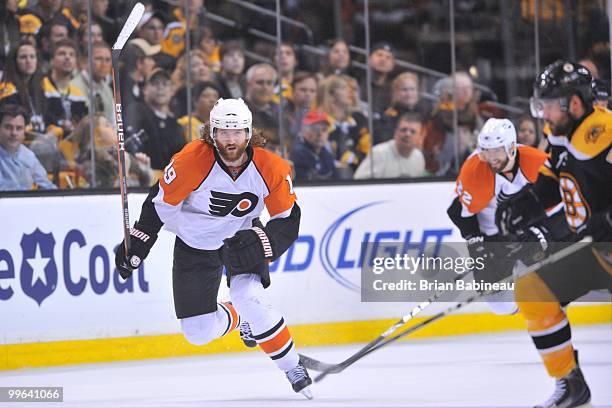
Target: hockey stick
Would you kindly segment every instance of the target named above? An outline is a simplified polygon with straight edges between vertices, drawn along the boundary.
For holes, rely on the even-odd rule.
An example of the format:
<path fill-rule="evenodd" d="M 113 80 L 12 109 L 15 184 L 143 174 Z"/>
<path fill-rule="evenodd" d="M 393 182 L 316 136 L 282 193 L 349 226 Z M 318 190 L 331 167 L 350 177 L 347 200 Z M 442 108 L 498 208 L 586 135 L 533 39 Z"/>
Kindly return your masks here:
<path fill-rule="evenodd" d="M 306 367 L 316 371 L 323 371 L 315 378 L 315 382 L 320 382 L 326 375 L 340 372 L 372 352 L 388 344 L 408 335 L 433 322 L 456 311 L 465 306 L 472 303 L 476 300 L 495 292 L 492 291 L 479 293 L 440 312 L 430 317 L 416 325 L 406 329 L 389 338 L 378 341 L 376 345 L 368 347 L 364 347 L 342 362 L 335 365 L 321 362 L 308 356 L 301 356 L 302 362 Z M 591 237 L 586 238 L 563 249 L 552 254 L 548 257 L 532 265 L 521 271 L 521 276 L 536 271 L 544 266 L 553 264 L 570 255 L 584 247 L 584 244 L 592 242 Z M 513 277 L 511 276 L 500 282 L 510 281 Z"/>
<path fill-rule="evenodd" d="M 445 292 L 444 290 L 437 290 L 431 297 L 416 306 L 379 336 L 364 346 L 357 352 L 354 354 L 356 355 L 376 346 L 392 334 L 399 328 L 405 325 L 409 321 L 413 319 L 425 309 L 439 299 Z M 326 373 L 336 373 L 342 371 L 341 363 L 336 365 L 320 362 L 307 356 L 300 354 L 300 358 L 305 367 L 317 371 L 322 371 Z M 464 275 L 458 275 L 453 282 L 455 282 L 464 277 Z"/>
<path fill-rule="evenodd" d="M 130 227 L 128 205 L 127 176 L 127 171 L 125 161 L 125 149 L 123 113 L 120 88 L 119 67 L 119 58 L 124 46 L 142 18 L 145 8 L 142 3 L 136 3 L 122 28 L 116 41 L 112 48 L 112 66 L 111 73 L 113 86 L 114 102 L 114 108 L 118 146 L 118 166 L 120 193 L 122 201 L 124 244 L 125 254 L 129 254 L 130 240 Z"/>

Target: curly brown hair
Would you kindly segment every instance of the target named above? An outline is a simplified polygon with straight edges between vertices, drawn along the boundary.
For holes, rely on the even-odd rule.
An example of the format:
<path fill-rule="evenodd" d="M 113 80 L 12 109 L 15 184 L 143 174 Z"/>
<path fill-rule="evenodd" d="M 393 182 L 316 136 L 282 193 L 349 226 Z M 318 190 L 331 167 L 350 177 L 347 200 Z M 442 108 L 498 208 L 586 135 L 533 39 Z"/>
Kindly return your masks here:
<path fill-rule="evenodd" d="M 253 134 L 249 142 L 252 147 L 264 147 L 267 141 L 263 135 L 262 131 L 254 127 L 252 129 Z M 210 134 L 210 126 L 208 121 L 202 126 L 201 135 L 201 140 L 210 145 L 214 146 L 213 140 Z"/>

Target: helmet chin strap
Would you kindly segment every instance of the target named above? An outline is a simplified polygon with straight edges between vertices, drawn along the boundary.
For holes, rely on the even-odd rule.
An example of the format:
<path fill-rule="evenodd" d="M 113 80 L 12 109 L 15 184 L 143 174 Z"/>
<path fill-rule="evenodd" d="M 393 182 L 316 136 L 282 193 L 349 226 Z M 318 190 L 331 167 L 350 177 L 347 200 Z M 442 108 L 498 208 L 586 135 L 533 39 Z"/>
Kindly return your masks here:
<path fill-rule="evenodd" d="M 218 146 L 217 146 L 215 134 L 217 130 L 216 128 L 212 130 L 214 131 L 210 133 L 212 134 L 210 135 L 214 146 L 218 153 L 219 151 Z"/>
<path fill-rule="evenodd" d="M 508 161 L 506 165 L 501 171 L 503 173 L 509 172 L 513 169 L 515 162 L 515 157 L 513 156 L 514 157 L 509 157 Z"/>
<path fill-rule="evenodd" d="M 516 145 L 513 144 L 512 149 L 511 147 L 510 151 L 505 152 L 507 153 L 508 160 L 506 164 L 502 170 L 501 169 L 500 173 L 506 173 L 512 171 L 513 168 L 515 164 L 516 155 L 517 149 Z"/>

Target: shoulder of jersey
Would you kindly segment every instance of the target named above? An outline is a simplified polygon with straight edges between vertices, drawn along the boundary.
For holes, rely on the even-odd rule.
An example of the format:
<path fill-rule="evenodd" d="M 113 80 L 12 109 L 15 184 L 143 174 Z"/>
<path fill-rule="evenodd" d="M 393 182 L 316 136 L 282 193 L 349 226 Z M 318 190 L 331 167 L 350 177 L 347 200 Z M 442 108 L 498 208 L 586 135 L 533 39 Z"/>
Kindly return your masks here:
<path fill-rule="evenodd" d="M 476 213 L 485 208 L 493 196 L 495 191 L 495 175 L 487 164 L 481 160 L 475 152 L 466 160 L 462 166 L 457 182 L 461 184 L 461 188 L 463 192 L 467 192 L 471 198 L 469 202 L 464 202 L 472 213 Z"/>
<path fill-rule="evenodd" d="M 194 140 L 186 145 L 182 150 L 174 155 L 172 160 L 175 167 L 188 170 L 189 178 L 199 179 L 198 185 L 208 174 L 215 162 L 215 159 L 213 147 L 201 140 Z"/>
<path fill-rule="evenodd" d="M 43 91 L 48 96 L 51 94 L 57 94 L 59 97 L 59 93 L 55 88 L 47 75 L 46 77 L 43 77 L 41 85 L 42 85 Z"/>
<path fill-rule="evenodd" d="M 289 163 L 284 159 L 278 155 L 263 148 L 255 146 L 253 154 L 253 161 L 257 169 L 263 178 L 266 184 L 269 188 L 287 177 L 292 172 Z"/>
<path fill-rule="evenodd" d="M 522 145 L 518 146 L 519 158 L 519 166 L 522 172 L 531 183 L 535 182 L 538 176 L 540 168 L 544 164 L 548 157 L 546 153 L 534 147 Z"/>
<path fill-rule="evenodd" d="M 579 126 L 571 140 L 571 143 L 578 152 L 588 158 L 592 158 L 597 156 L 604 151 L 609 148 L 612 143 L 612 112 L 604 108 L 596 107 L 593 113 L 586 118 Z"/>
<path fill-rule="evenodd" d="M 177 119 L 177 123 L 181 126 L 186 126 L 188 123 L 189 118 L 188 114 Z"/>
<path fill-rule="evenodd" d="M 171 205 L 176 205 L 186 198 L 192 191 L 196 190 L 209 175 L 215 162 L 215 158 L 213 148 L 201 140 L 197 140 L 189 143 L 179 152 L 175 154 L 170 162 L 166 167 L 162 176 L 159 182 L 160 187 L 164 192 L 163 201 Z"/>
<path fill-rule="evenodd" d="M 481 176 L 486 172 L 488 176 L 493 174 L 486 162 L 481 160 L 476 152 L 473 152 L 465 161 L 462 166 L 460 172 L 460 177 L 464 177 L 470 179 L 476 178 Z"/>
<path fill-rule="evenodd" d="M 15 86 L 12 82 L 0 82 L 0 99 L 2 99 L 17 93 L 17 90 Z"/>

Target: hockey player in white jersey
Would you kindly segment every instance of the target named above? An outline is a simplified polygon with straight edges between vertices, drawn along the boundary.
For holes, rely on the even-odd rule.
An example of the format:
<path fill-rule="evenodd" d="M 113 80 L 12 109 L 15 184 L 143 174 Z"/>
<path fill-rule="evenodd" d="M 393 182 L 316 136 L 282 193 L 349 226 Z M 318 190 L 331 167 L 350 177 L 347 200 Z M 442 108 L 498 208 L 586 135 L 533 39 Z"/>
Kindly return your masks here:
<path fill-rule="evenodd" d="M 116 254 L 117 270 L 126 279 L 148 255 L 162 226 L 176 235 L 173 264 L 173 295 L 176 314 L 186 340 L 201 346 L 238 328 L 247 346 L 258 345 L 285 373 L 294 390 L 312 399 L 310 389 L 311 379 L 300 361 L 284 318 L 272 305 L 266 289 L 270 284 L 269 263 L 286 251 L 298 236 L 300 212 L 292 185 L 289 164 L 279 156 L 260 147 L 266 142 L 256 129 L 252 129 L 252 114 L 242 99 L 219 99 L 210 113 L 210 124 L 205 126 L 202 139 L 191 142 L 172 158 L 159 181 L 151 190 L 143 206 L 140 217 L 131 231 L 131 245 L 127 254 L 121 244 Z M 231 302 L 217 303 L 217 297 L 223 266 L 226 267 Z M 265 227 L 258 220 L 265 205 L 271 218 Z"/>
<path fill-rule="evenodd" d="M 519 236 L 509 237 L 501 236 L 495 221 L 495 215 L 498 203 L 517 193 L 526 185 L 536 181 L 539 169 L 547 158 L 547 154 L 533 147 L 518 145 L 515 127 L 508 119 L 491 118 L 486 122 L 478 136 L 478 150 L 464 162 L 456 183 L 456 197 L 447 212 L 449 216 L 466 240 L 471 258 L 483 257 L 486 261 L 484 270 L 475 270 L 475 279 L 491 282 L 498 281 L 510 275 L 517 260 L 524 257 L 526 262 L 538 254 L 523 250 L 515 241 L 542 242 L 546 248 L 546 237 L 550 235 L 548 229 L 542 226 L 533 226 L 523 232 Z M 512 314 L 518 311 L 512 292 L 501 292 L 487 296 L 489 307 L 495 314 Z M 562 215 L 562 207 L 558 206 L 548 210 L 550 218 L 547 227 L 553 229 L 556 239 L 569 233 Z M 539 247 L 534 245 L 526 245 L 531 249 Z"/>

